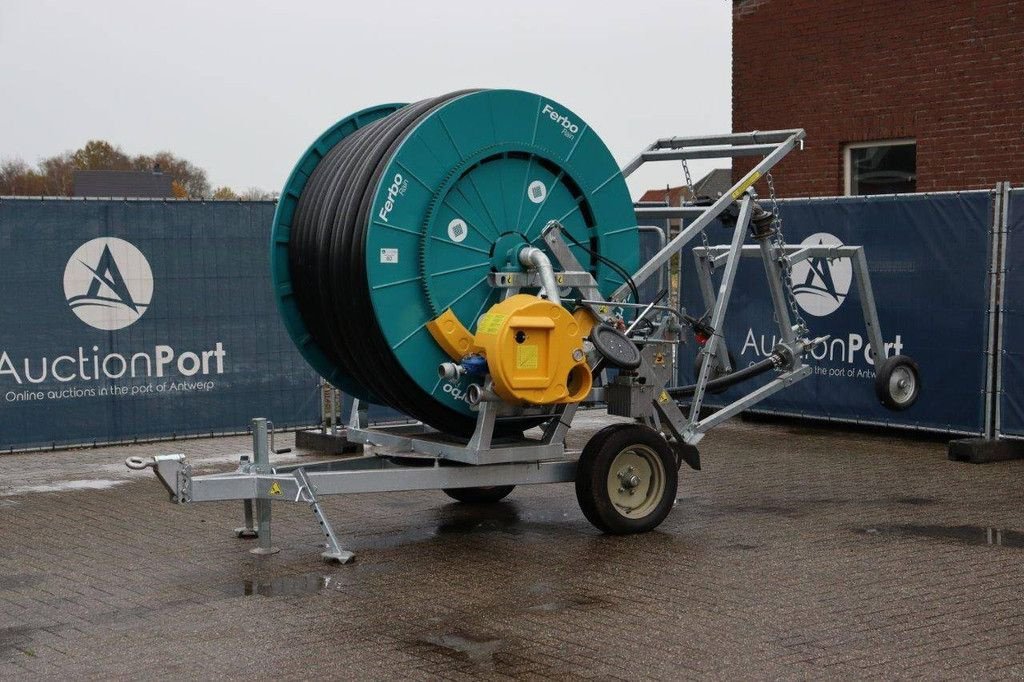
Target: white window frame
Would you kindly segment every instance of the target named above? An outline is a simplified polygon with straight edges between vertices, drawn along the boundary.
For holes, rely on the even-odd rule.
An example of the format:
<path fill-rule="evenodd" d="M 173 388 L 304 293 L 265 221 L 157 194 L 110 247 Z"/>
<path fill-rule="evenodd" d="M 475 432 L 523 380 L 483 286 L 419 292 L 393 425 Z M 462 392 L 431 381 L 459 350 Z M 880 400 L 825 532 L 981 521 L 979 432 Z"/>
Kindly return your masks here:
<path fill-rule="evenodd" d="M 917 141 L 916 138 L 897 138 L 853 143 L 847 144 L 844 149 L 844 196 L 852 196 L 852 150 L 877 147 L 907 145 L 911 144 L 915 145 L 915 158 Z"/>

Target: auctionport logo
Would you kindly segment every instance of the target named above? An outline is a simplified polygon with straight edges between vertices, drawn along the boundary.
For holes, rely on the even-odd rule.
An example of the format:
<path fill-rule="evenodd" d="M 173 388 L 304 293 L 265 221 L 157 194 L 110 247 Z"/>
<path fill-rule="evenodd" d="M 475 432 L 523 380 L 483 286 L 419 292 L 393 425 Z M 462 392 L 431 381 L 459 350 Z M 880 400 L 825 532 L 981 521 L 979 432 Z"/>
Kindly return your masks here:
<path fill-rule="evenodd" d="M 837 311 L 847 297 L 852 280 L 852 263 L 848 258 L 832 259 L 821 257 L 807 259 L 794 264 L 792 268 L 793 291 L 798 304 L 806 313 L 818 317 L 824 317 Z M 801 246 L 843 246 L 842 242 L 832 234 L 822 232 L 813 234 L 801 242 Z"/>
<path fill-rule="evenodd" d="M 151 301 L 153 290 L 153 278 L 150 266 L 143 254 L 131 243 L 117 238 L 105 237 L 91 240 L 82 245 L 72 254 L 65 268 L 63 282 L 65 296 L 71 309 L 80 320 L 97 329 L 108 331 L 122 329 L 136 322 L 146 311 Z"/>
<path fill-rule="evenodd" d="M 793 291 L 800 308 L 808 314 L 817 317 L 825 317 L 837 311 L 848 297 L 853 275 L 852 262 L 847 258 L 816 257 L 797 262 L 792 268 Z M 869 343 L 865 337 L 855 332 L 832 333 L 828 342 L 817 345 L 811 352 L 811 357 L 818 362 L 824 361 L 851 365 L 863 363 L 869 366 L 874 364 Z M 749 352 L 755 357 L 767 357 L 782 340 L 773 334 L 756 334 L 751 326 L 746 333 L 740 355 L 744 356 Z M 815 366 L 815 374 L 839 377 L 871 378 L 873 374 L 857 367 L 833 366 Z M 800 246 L 843 246 L 842 242 L 832 234 L 823 232 L 813 234 L 802 241 Z M 896 334 L 893 341 L 884 343 L 887 355 L 902 354 L 904 346 L 902 335 Z M 814 331 L 816 322 L 809 324 Z M 827 326 L 827 321 L 819 323 Z"/>

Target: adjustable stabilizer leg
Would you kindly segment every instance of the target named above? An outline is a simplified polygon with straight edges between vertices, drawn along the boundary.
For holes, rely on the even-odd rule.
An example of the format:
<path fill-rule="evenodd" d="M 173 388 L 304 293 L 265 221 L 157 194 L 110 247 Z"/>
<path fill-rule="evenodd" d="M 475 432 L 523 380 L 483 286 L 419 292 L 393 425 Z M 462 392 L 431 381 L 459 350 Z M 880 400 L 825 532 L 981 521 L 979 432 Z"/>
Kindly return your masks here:
<path fill-rule="evenodd" d="M 258 537 L 258 532 L 254 524 L 253 499 L 243 499 L 244 524 L 246 525 L 234 529 L 235 536 L 243 539 L 254 538 Z"/>
<path fill-rule="evenodd" d="M 300 495 L 309 504 L 326 539 L 326 551 L 321 553 L 321 558 L 343 564 L 351 563 L 355 559 L 355 554 L 340 547 L 335 534 L 328 520 L 324 514 L 309 478 L 303 467 L 295 470 L 293 474 L 300 484 Z"/>

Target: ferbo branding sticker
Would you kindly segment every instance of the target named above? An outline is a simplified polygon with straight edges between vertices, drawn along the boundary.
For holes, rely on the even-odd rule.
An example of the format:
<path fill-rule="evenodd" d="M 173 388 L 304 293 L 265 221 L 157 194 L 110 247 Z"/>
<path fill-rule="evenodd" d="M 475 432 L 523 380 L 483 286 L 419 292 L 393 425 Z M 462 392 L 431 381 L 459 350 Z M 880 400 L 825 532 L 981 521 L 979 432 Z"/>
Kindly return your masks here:
<path fill-rule="evenodd" d="M 578 125 L 571 120 L 568 117 L 552 107 L 551 104 L 545 104 L 541 111 L 541 116 L 549 119 L 562 127 L 562 134 L 569 139 L 573 139 L 580 129 Z"/>

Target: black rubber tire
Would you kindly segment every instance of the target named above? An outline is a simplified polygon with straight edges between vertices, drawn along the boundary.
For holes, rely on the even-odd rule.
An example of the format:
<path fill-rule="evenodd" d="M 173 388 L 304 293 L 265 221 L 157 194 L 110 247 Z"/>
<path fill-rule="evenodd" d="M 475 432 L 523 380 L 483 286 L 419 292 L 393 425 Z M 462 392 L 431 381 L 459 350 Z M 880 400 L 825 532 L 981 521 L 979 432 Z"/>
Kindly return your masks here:
<path fill-rule="evenodd" d="M 875 393 L 883 406 L 892 411 L 903 411 L 914 405 L 920 396 L 921 385 L 920 372 L 917 363 L 910 357 L 903 354 L 884 359 L 877 368 L 874 384 Z M 890 381 L 895 371 L 903 367 L 912 374 L 914 379 L 914 385 L 910 397 L 900 400 L 891 394 L 890 387 Z"/>
<path fill-rule="evenodd" d="M 609 426 L 595 434 L 586 445 L 579 459 L 575 483 L 577 499 L 584 516 L 598 529 L 607 534 L 633 534 L 647 532 L 661 524 L 671 510 L 676 497 L 678 482 L 678 459 L 668 442 L 659 434 L 650 428 L 637 424 L 624 423 Z M 635 445 L 644 445 L 654 452 L 660 460 L 665 482 L 661 497 L 649 513 L 639 518 L 631 518 L 622 514 L 609 497 L 607 483 L 609 473 L 616 456 L 624 450 Z"/>
<path fill-rule="evenodd" d="M 694 383 L 696 383 L 701 369 L 701 360 L 703 356 L 698 349 L 694 362 Z M 722 371 L 721 367 L 717 367 L 712 369 L 709 379 L 711 381 L 726 375 L 727 373 Z M 736 361 L 731 350 L 727 350 L 729 361 L 731 368 L 730 372 L 735 372 L 737 369 Z M 717 389 L 707 388 L 706 393 L 714 395 L 721 394 L 730 387 L 726 386 Z"/>
<path fill-rule="evenodd" d="M 464 503 L 477 504 L 494 503 L 508 496 L 514 489 L 515 485 L 508 485 L 506 486 L 497 486 L 443 489 L 444 493 L 457 501 Z"/>

